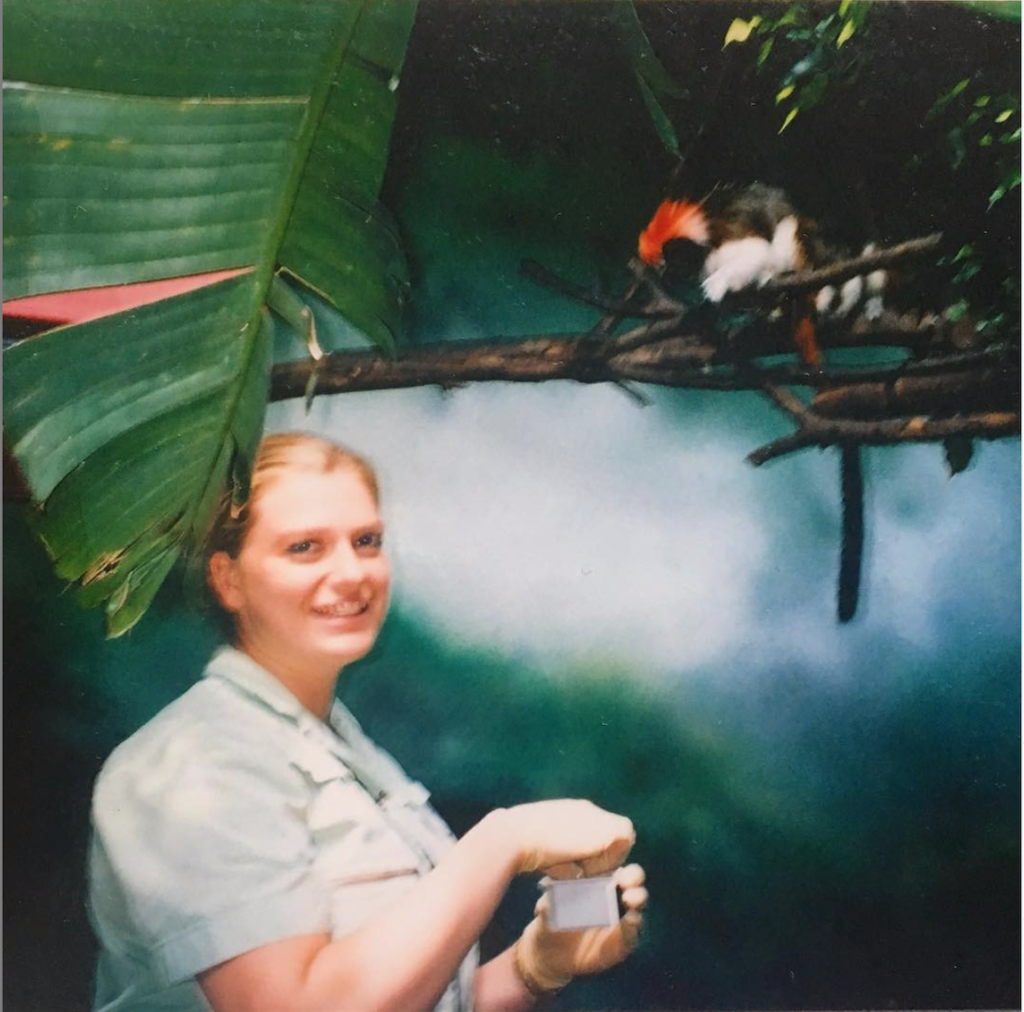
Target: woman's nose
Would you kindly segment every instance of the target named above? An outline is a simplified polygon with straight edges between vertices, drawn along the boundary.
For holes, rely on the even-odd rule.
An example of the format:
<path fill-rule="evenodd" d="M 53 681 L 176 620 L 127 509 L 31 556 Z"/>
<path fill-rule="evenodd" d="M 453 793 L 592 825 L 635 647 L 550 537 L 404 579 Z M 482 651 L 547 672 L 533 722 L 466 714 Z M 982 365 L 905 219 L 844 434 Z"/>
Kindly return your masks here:
<path fill-rule="evenodd" d="M 363 568 L 359 557 L 350 545 L 342 544 L 337 547 L 331 556 L 328 578 L 334 584 L 342 585 L 361 582 L 363 574 Z"/>

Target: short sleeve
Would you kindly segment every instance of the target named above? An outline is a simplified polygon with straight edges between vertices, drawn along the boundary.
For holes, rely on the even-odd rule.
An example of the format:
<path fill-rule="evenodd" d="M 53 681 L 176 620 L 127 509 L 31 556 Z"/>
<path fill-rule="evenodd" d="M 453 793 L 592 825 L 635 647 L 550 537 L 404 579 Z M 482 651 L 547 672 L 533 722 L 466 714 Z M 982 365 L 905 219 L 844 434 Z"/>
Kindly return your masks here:
<path fill-rule="evenodd" d="M 256 947 L 285 938 L 331 930 L 328 893 L 314 872 L 313 847 L 306 822 L 306 789 L 301 777 L 277 749 L 267 746 L 232 747 L 222 739 L 217 748 L 199 747 L 187 737 L 165 744 L 160 755 L 133 756 L 102 772 L 93 796 L 94 835 L 91 906 L 98 929 L 123 933 L 125 945 L 148 952 L 155 974 L 167 986 Z"/>

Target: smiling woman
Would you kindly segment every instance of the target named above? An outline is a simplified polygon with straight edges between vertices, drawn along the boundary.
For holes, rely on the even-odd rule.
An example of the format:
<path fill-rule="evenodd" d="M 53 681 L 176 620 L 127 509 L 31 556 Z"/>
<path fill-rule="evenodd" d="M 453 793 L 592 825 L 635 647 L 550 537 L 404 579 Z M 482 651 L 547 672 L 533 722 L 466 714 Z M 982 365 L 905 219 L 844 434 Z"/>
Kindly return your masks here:
<path fill-rule="evenodd" d="M 383 548 L 383 525 L 378 513 L 378 490 L 373 471 L 363 459 L 328 442 L 309 437 L 285 434 L 268 437 L 263 443 L 249 502 L 235 518 L 229 515 L 220 523 L 209 565 L 210 583 L 221 605 L 233 617 L 238 647 L 278 677 L 312 712 L 327 712 L 339 668 L 365 656 L 375 641 L 387 609 L 391 570 Z"/>
<path fill-rule="evenodd" d="M 248 502 L 238 510 L 227 507 L 211 541 L 208 578 L 218 602 L 232 620 L 234 645 L 215 654 L 202 680 L 113 752 L 96 783 L 90 860 L 90 915 L 101 944 L 95 1005 L 97 1009 L 234 1010 L 524 1009 L 578 975 L 597 972 L 624 960 L 635 944 L 646 898 L 641 867 L 622 865 L 635 840 L 631 821 L 580 800 L 547 801 L 492 811 L 458 842 L 426 801 L 430 794 L 369 740 L 335 694 L 339 672 L 371 650 L 386 614 L 390 583 L 375 475 L 364 459 L 329 442 L 302 434 L 268 436 L 258 449 Z M 554 876 L 612 873 L 627 912 L 614 926 L 555 932 L 548 923 L 545 900 L 515 945 L 479 969 L 476 944 L 513 876 L 543 870 Z"/>

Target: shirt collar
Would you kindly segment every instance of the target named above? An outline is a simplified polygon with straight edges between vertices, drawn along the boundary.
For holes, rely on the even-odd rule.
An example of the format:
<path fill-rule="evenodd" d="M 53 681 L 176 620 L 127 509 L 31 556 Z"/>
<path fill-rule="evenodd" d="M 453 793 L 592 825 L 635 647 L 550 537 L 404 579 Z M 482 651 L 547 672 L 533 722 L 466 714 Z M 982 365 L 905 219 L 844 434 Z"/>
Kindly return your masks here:
<path fill-rule="evenodd" d="M 218 677 L 227 680 L 246 694 L 281 715 L 296 723 L 305 715 L 312 716 L 293 694 L 277 679 L 247 654 L 231 646 L 223 646 L 216 651 L 204 671 L 204 677 Z"/>
<path fill-rule="evenodd" d="M 333 731 L 333 735 L 327 734 L 325 738 L 335 750 L 341 744 L 359 741 L 364 735 L 357 720 L 340 699 L 334 697 L 327 722 L 322 721 L 307 709 L 280 681 L 246 653 L 226 644 L 216 651 L 203 673 L 205 677 L 219 677 L 231 683 L 245 694 L 303 729 L 313 728 L 318 733 Z"/>
<path fill-rule="evenodd" d="M 335 697 L 333 701 L 327 723 L 341 740 L 347 742 L 354 742 L 364 737 L 361 727 L 355 717 L 339 698 Z"/>

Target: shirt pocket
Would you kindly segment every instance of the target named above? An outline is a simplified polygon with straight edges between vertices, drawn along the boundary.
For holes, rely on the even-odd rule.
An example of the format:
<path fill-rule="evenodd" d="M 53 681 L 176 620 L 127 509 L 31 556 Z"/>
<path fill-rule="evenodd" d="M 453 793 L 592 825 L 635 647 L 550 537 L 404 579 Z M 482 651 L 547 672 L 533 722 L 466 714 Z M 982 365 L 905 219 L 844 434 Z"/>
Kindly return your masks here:
<path fill-rule="evenodd" d="M 332 888 L 382 881 L 419 874 L 422 870 L 419 854 L 392 825 L 373 798 L 341 761 L 329 753 L 315 748 L 304 748 L 292 761 L 308 781 L 310 793 L 306 816 L 318 874 Z"/>
<path fill-rule="evenodd" d="M 420 783 L 408 781 L 384 798 L 382 805 L 389 820 L 398 827 L 405 837 L 414 841 L 417 848 L 431 867 L 435 866 L 457 841 L 448 826 L 428 803 L 430 794 Z"/>

